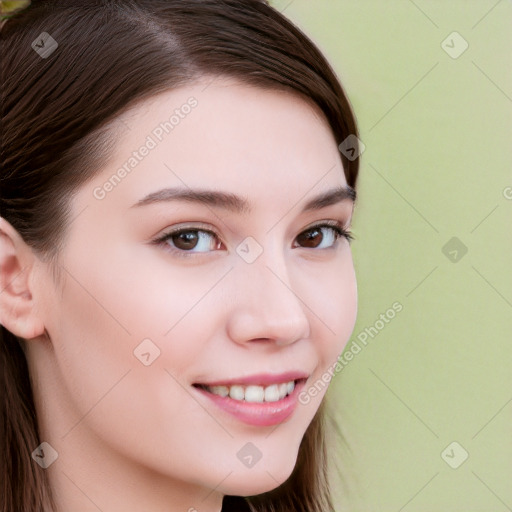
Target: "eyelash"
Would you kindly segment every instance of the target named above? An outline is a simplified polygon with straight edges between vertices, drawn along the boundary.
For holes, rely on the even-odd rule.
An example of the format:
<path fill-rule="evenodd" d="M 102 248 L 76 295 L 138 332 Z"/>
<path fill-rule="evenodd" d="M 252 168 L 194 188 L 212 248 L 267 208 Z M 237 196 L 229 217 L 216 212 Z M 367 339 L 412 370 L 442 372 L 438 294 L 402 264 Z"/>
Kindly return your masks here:
<path fill-rule="evenodd" d="M 171 231 L 162 235 L 151 241 L 151 244 L 160 245 L 165 245 L 167 251 L 179 257 L 192 257 L 195 255 L 204 254 L 212 251 L 200 252 L 195 252 L 178 249 L 167 244 L 167 241 L 173 237 L 182 233 L 191 232 L 200 232 L 207 233 L 220 240 L 218 234 L 211 230 L 195 226 L 193 227 L 182 227 Z M 331 229 L 335 234 L 335 241 L 328 249 L 334 248 L 336 246 L 336 242 L 341 238 L 345 238 L 350 243 L 353 239 L 352 233 L 344 228 L 340 222 L 336 221 L 324 221 L 324 222 L 311 226 L 299 234 L 299 235 L 316 229 L 325 228 Z M 317 248 L 309 248 L 314 250 Z M 308 247 L 301 247 L 306 249 Z"/>

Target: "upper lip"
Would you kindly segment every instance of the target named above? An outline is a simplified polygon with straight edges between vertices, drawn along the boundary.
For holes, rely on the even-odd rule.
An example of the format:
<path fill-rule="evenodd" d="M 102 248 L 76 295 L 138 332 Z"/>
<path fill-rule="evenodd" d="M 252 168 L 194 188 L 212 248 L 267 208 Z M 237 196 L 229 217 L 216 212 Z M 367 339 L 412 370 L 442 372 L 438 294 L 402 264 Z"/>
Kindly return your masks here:
<path fill-rule="evenodd" d="M 306 372 L 293 370 L 277 374 L 263 373 L 226 379 L 221 379 L 213 381 L 196 383 L 209 386 L 230 386 L 238 384 L 241 385 L 259 385 L 266 386 L 303 379 L 307 379 L 310 375 Z"/>

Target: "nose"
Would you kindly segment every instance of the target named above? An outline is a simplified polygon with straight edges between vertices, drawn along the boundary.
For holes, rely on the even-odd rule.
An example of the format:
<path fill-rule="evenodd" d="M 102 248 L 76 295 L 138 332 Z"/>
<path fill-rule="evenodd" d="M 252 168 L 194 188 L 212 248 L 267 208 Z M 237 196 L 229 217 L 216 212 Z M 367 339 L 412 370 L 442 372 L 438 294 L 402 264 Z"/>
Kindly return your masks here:
<path fill-rule="evenodd" d="M 299 294 L 304 292 L 304 287 L 300 290 L 291 282 L 286 265 L 281 261 L 278 267 L 275 262 L 277 258 L 266 257 L 262 256 L 249 265 L 242 261 L 234 270 L 232 277 L 235 289 L 233 293 L 233 306 L 227 322 L 228 335 L 234 341 L 240 344 L 245 344 L 249 342 L 265 342 L 277 345 L 287 345 L 310 336 L 310 324 L 307 314 L 307 297 L 303 297 Z"/>

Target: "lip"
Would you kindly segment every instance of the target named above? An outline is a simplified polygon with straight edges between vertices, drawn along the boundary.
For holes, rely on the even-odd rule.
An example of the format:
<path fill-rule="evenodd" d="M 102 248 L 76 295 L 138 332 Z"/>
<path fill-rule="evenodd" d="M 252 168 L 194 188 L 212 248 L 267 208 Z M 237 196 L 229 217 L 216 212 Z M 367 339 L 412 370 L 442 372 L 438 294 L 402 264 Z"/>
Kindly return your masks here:
<path fill-rule="evenodd" d="M 292 393 L 280 400 L 273 402 L 248 402 L 239 400 L 235 400 L 229 397 L 223 397 L 214 394 L 200 387 L 192 386 L 202 397 L 206 398 L 217 407 L 243 423 L 250 425 L 263 427 L 277 425 L 282 423 L 290 417 L 296 409 L 298 402 L 298 396 L 306 384 L 307 376 L 301 373 L 301 377 L 295 378 L 288 376 L 292 373 L 286 374 L 274 375 L 270 381 L 263 374 L 240 379 L 224 381 L 219 381 L 213 384 L 208 383 L 207 385 L 231 385 L 235 384 L 254 385 L 267 385 L 276 384 L 293 380 L 295 381 L 295 387 Z M 297 375 L 297 371 L 292 374 Z"/>

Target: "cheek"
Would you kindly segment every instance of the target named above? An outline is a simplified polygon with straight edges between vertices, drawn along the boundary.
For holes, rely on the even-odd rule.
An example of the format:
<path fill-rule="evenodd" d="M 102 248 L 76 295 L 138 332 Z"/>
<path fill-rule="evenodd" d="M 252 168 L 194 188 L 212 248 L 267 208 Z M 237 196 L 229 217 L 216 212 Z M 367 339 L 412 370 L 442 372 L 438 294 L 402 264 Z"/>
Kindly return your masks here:
<path fill-rule="evenodd" d="M 357 313 L 357 284 L 350 250 L 348 246 L 344 253 L 328 271 L 324 268 L 315 281 L 316 287 L 307 296 L 306 302 L 311 310 L 312 338 L 318 360 L 318 364 L 308 384 L 299 395 L 298 399 L 301 406 L 307 413 L 307 423 L 312 420 L 315 413 L 319 408 L 333 377 L 337 372 L 337 362 L 351 335 L 355 325 Z"/>
<path fill-rule="evenodd" d="M 328 269 L 324 269 L 315 284 L 315 288 L 309 294 L 307 303 L 312 312 L 312 320 L 317 327 L 317 349 L 319 350 L 323 366 L 331 365 L 340 354 L 347 343 L 354 328 L 357 314 L 357 283 L 350 249 L 348 245 L 342 256 Z"/>
<path fill-rule="evenodd" d="M 171 267 L 166 259 L 130 272 L 138 258 L 126 263 L 119 254 L 110 261 L 81 261 L 79 256 L 69 259 L 64 287 L 51 314 L 53 321 L 48 329 L 54 345 L 54 352 L 61 382 L 62 428 L 63 433 L 94 407 L 81 426 L 89 425 L 102 436 L 114 439 L 131 436 L 127 425 L 144 425 L 148 427 L 165 424 L 169 440 L 178 437 L 181 422 L 176 420 L 176 414 L 165 415 L 172 410 L 179 410 L 179 418 L 201 416 L 201 410 L 190 410 L 191 400 L 175 378 L 181 380 L 196 364 L 213 327 L 208 321 L 215 322 L 219 316 L 218 301 L 202 300 L 225 272 L 222 268 L 199 270 L 190 278 L 192 271 L 187 273 Z M 73 412 L 66 415 L 64 409 Z M 115 254 L 113 249 L 105 252 Z"/>
<path fill-rule="evenodd" d="M 52 316 L 53 322 L 47 328 L 52 340 L 54 355 L 60 382 L 60 404 L 74 412 L 76 418 L 70 417 L 59 425 L 65 432 L 76 421 L 83 417 L 113 385 L 128 371 L 135 360 L 132 353 L 133 337 L 129 331 L 130 327 L 105 292 L 108 287 L 96 287 L 94 277 L 82 275 L 68 266 L 65 286 Z"/>
<path fill-rule="evenodd" d="M 187 297 L 172 291 L 145 272 L 125 274 L 122 267 L 111 267 L 111 272 L 83 274 L 69 267 L 74 277 L 68 276 L 57 307 L 53 313 L 54 323 L 48 330 L 52 338 L 59 377 L 59 396 L 55 413 L 60 436 L 66 436 L 61 450 L 66 450 L 69 442 L 90 431 L 110 447 L 134 460 L 141 461 L 164 472 L 183 473 L 183 461 L 190 460 L 197 451 L 198 439 L 204 438 L 204 433 L 212 431 L 221 438 L 226 434 L 198 405 L 180 383 L 182 373 L 197 361 L 198 339 L 202 343 L 207 337 L 198 335 L 209 327 L 188 321 L 195 316 L 186 314 L 208 289 L 208 282 L 197 285 Z M 143 339 L 151 339 L 154 344 L 145 345 L 144 352 L 135 350 Z M 151 364 L 145 366 L 143 355 L 150 352 Z M 189 479 L 195 478 L 194 464 L 190 463 Z M 223 453 L 220 447 L 215 455 L 219 459 Z M 154 347 L 158 347 L 158 357 L 152 361 L 156 353 Z M 91 263 L 86 268 L 99 269 Z M 208 446 L 200 445 L 207 452 Z M 102 272 L 108 268 L 103 264 Z"/>

